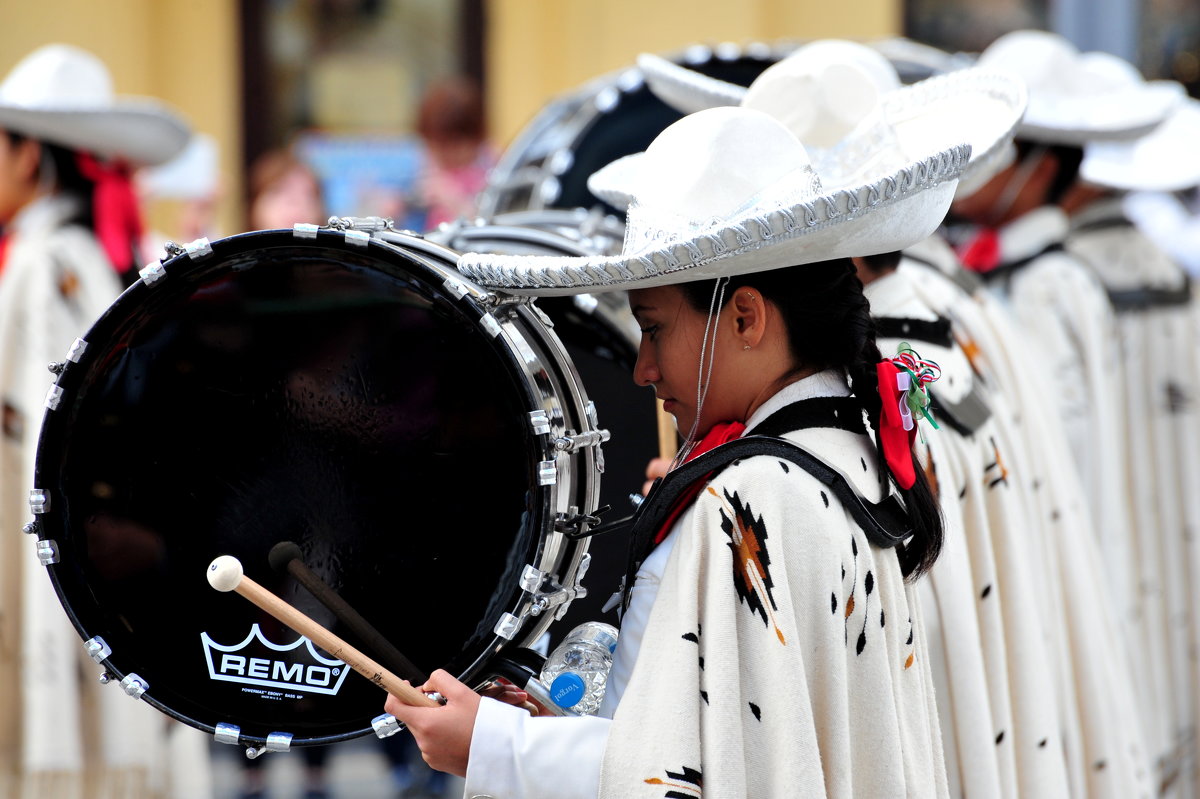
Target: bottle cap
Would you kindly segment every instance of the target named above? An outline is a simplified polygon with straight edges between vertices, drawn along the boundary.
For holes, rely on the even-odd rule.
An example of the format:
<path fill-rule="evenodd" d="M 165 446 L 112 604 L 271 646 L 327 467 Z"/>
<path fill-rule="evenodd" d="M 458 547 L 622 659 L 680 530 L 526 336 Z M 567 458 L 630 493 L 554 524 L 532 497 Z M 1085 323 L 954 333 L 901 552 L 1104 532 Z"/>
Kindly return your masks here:
<path fill-rule="evenodd" d="M 552 683 L 550 689 L 550 695 L 553 701 L 562 708 L 571 708 L 582 700 L 585 690 L 585 683 L 579 675 L 571 672 L 562 672 Z"/>

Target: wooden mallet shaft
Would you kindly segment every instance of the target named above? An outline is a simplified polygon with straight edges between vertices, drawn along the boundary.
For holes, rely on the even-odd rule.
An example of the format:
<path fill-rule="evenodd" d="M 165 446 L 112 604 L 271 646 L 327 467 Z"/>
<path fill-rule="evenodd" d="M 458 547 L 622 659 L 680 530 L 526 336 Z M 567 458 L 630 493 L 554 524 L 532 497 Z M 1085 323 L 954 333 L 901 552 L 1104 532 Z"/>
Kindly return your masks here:
<path fill-rule="evenodd" d="M 284 541 L 276 544 L 269 553 L 268 559 L 273 569 L 287 572 L 302 585 L 356 635 L 366 647 L 384 660 L 388 666 L 411 683 L 424 683 L 429 677 L 418 668 L 363 617 L 316 574 L 305 565 L 300 547 L 292 541 Z"/>
<path fill-rule="evenodd" d="M 659 457 L 669 461 L 674 459 L 678 451 L 678 434 L 673 416 L 665 411 L 661 398 L 657 403 L 657 424 Z"/>
<path fill-rule="evenodd" d="M 234 591 L 301 635 L 305 636 L 331 655 L 408 705 L 416 706 L 437 707 L 438 703 L 286 602 L 244 575 L 240 560 L 231 556 L 220 556 L 212 561 L 207 572 L 208 581 L 216 590 L 224 592 Z"/>

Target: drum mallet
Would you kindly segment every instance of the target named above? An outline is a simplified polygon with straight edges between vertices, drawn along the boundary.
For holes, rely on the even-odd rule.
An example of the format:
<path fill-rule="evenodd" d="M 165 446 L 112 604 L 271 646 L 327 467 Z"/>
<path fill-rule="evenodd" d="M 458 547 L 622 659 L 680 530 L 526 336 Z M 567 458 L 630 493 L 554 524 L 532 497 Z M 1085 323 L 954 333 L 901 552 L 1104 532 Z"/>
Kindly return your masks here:
<path fill-rule="evenodd" d="M 408 705 L 437 707 L 439 703 L 397 676 L 316 622 L 245 575 L 240 561 L 236 557 L 226 555 L 215 558 L 207 569 L 207 578 L 211 586 L 221 592 L 234 591 L 301 635 L 305 636 L 328 653 Z"/>
<path fill-rule="evenodd" d="M 268 559 L 273 569 L 289 574 L 301 584 L 324 605 L 366 645 L 411 683 L 422 684 L 429 678 L 420 670 L 363 617 L 304 563 L 301 548 L 293 541 L 282 541 L 273 546 L 268 555 Z"/>

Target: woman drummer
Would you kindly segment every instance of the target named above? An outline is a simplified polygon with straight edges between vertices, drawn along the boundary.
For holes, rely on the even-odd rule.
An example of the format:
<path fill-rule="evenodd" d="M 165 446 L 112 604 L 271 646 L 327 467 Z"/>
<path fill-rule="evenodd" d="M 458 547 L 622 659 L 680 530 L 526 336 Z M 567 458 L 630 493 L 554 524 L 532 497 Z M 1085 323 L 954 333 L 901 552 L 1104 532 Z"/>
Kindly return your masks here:
<path fill-rule="evenodd" d="M 661 133 L 639 164 L 623 255 L 582 259 L 464 255 L 459 268 L 480 284 L 533 295 L 626 289 L 643 334 L 634 380 L 653 387 L 687 436 L 690 458 L 748 434 L 770 434 L 803 448 L 842 479 L 818 479 L 812 466 L 776 452 L 736 460 L 682 491 L 633 583 L 603 706 L 597 718 L 533 718 L 513 705 L 482 698 L 442 671 L 424 686 L 447 697 L 445 707 L 419 710 L 389 698 L 385 708 L 408 725 L 431 766 L 467 776 L 467 796 L 522 797 L 805 796 L 946 796 L 947 790 L 921 617 L 912 583 L 933 564 L 941 544 L 941 522 L 902 418 L 896 365 L 877 351 L 869 310 L 849 257 L 899 249 L 929 234 L 942 219 L 969 147 L 953 147 L 863 186 L 826 196 L 802 146 L 782 124 L 760 112 L 728 107 L 692 114 Z M 901 529 L 882 535 L 871 521 L 893 493 L 904 503 Z"/>
<path fill-rule="evenodd" d="M 27 537 L 10 535 L 28 521 L 28 491 L 32 487 L 34 455 L 50 376 L 45 364 L 63 359 L 74 340 L 121 292 L 121 272 L 137 275 L 134 251 L 140 230 L 128 169 L 132 165 L 163 163 L 181 151 L 187 140 L 188 128 L 174 113 L 151 101 L 114 98 L 107 68 L 91 54 L 66 45 L 50 45 L 29 54 L 0 84 L 0 339 L 0 398 L 3 402 L 3 429 L 0 438 L 0 524 L 6 544 L 0 555 L 0 673 L 0 706 L 17 709 L 0 719 L 0 739 L 15 745 L 0 747 L 0 784 L 14 784 L 22 795 L 82 795 L 85 783 L 100 794 L 121 790 L 133 796 L 150 775 L 175 767 L 155 755 L 161 732 L 121 705 L 110 707 L 104 694 L 81 703 L 83 687 L 72 660 L 83 654 L 79 638 L 57 600 Z M 95 720 L 79 708 L 100 702 Z"/>

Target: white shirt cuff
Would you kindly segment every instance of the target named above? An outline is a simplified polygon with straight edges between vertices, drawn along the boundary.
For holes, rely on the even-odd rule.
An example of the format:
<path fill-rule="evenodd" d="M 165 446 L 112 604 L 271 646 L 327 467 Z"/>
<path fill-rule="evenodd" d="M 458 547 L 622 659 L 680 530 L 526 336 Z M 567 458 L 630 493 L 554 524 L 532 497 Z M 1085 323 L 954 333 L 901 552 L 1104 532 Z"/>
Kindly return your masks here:
<path fill-rule="evenodd" d="M 482 698 L 472 736 L 464 795 L 466 799 L 593 799 L 597 796 L 602 762 L 611 720 L 595 717 L 532 717 L 525 710 L 488 698 Z"/>

